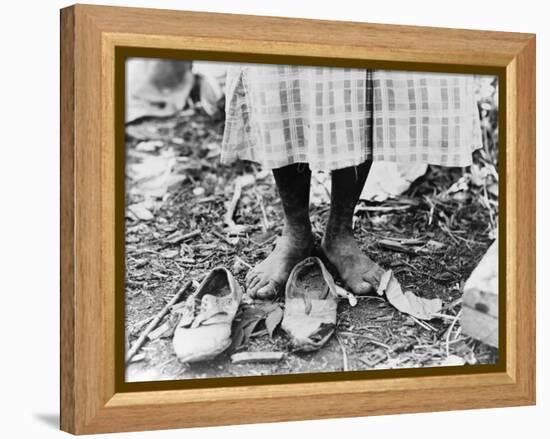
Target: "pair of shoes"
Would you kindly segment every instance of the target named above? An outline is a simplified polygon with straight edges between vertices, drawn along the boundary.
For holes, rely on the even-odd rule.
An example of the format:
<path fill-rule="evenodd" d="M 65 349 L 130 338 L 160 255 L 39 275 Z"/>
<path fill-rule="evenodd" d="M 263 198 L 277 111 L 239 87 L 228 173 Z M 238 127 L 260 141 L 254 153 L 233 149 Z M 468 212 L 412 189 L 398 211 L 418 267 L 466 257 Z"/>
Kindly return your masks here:
<path fill-rule="evenodd" d="M 174 349 L 180 361 L 190 363 L 212 359 L 227 349 L 231 344 L 231 326 L 243 296 L 242 290 L 230 272 L 221 266 L 211 271 L 202 282 L 196 292 L 187 299 L 183 308 L 179 311 L 182 315 L 174 333 L 173 343 Z M 292 349 L 296 351 L 315 351 L 325 344 L 334 332 L 337 318 L 337 299 L 341 296 L 347 297 L 347 292 L 336 285 L 332 277 L 319 258 L 309 257 L 296 265 L 291 272 L 285 288 L 285 308 L 281 326 L 290 336 Z"/>

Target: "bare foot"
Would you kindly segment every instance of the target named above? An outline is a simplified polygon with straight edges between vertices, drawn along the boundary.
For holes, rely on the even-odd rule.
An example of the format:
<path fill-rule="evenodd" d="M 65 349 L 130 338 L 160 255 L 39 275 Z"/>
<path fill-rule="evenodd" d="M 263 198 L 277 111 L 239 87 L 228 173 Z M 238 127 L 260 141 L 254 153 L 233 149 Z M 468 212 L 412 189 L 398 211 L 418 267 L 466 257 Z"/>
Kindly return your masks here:
<path fill-rule="evenodd" d="M 283 293 L 287 280 L 292 269 L 296 264 L 310 255 L 313 245 L 313 239 L 311 233 L 303 233 L 296 236 L 283 232 L 283 234 L 278 240 L 275 248 L 268 257 L 248 272 L 246 279 L 247 294 L 250 298 L 269 299 Z"/>
<path fill-rule="evenodd" d="M 343 232 L 331 237 L 326 234 L 322 242 L 321 247 L 326 257 L 329 261 L 337 270 L 341 278 L 354 294 L 359 295 L 365 295 L 375 290 L 379 286 L 380 278 L 384 271 L 379 265 L 363 254 L 354 238 L 352 234 Z"/>

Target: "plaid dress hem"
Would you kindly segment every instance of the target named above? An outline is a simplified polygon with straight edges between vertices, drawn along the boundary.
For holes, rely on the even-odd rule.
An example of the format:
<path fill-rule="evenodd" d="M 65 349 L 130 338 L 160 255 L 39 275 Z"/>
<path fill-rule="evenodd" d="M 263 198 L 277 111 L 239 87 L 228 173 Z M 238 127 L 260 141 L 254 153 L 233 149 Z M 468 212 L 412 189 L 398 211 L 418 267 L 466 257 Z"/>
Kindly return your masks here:
<path fill-rule="evenodd" d="M 472 152 L 481 146 L 481 133 L 479 116 L 473 94 L 473 81 L 470 75 L 455 75 L 307 67 L 247 65 L 235 66 L 228 74 L 226 97 L 226 124 L 222 146 L 221 163 L 229 163 L 237 159 L 253 161 L 268 169 L 280 168 L 295 163 L 308 163 L 311 169 L 328 171 L 358 165 L 368 160 L 379 161 L 423 163 L 445 166 L 469 166 L 472 162 Z"/>

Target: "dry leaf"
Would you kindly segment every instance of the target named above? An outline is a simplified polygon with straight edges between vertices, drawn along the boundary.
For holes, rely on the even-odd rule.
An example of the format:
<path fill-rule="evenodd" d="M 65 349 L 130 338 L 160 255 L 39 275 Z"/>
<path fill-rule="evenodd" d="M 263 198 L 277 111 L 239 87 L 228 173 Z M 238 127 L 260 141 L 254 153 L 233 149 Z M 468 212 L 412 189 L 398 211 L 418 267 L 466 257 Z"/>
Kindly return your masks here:
<path fill-rule="evenodd" d="M 128 210 L 137 218 L 141 220 L 146 220 L 146 221 L 154 219 L 154 215 L 145 207 L 144 203 L 137 203 L 139 204 L 135 204 L 128 206 Z"/>
<path fill-rule="evenodd" d="M 237 256 L 235 256 L 232 272 L 233 271 L 234 274 L 239 274 L 252 268 L 249 264 L 247 264 L 244 260 Z"/>
<path fill-rule="evenodd" d="M 167 337 L 172 335 L 174 328 L 174 321 L 173 321 L 169 319 L 162 325 L 149 333 L 148 338 L 153 341 L 159 338 L 163 337 Z"/>
<path fill-rule="evenodd" d="M 175 250 L 167 250 L 161 253 L 162 257 L 170 259 L 174 258 L 178 256 L 179 256 L 179 250 L 173 249 Z"/>
<path fill-rule="evenodd" d="M 268 332 L 271 338 L 273 338 L 273 335 L 274 331 L 281 321 L 283 316 L 283 311 L 281 307 L 277 306 L 271 313 L 269 313 L 265 320 L 265 325 Z"/>
<path fill-rule="evenodd" d="M 498 197 L 499 192 L 498 189 L 498 183 L 493 183 L 487 186 L 487 188 L 488 192 L 492 194 L 493 196 Z"/>
<path fill-rule="evenodd" d="M 234 322 L 232 334 L 232 348 L 237 349 L 242 345 L 246 344 L 252 333 L 258 324 L 265 316 L 265 311 L 253 307 L 246 307 L 238 314 Z"/>
<path fill-rule="evenodd" d="M 388 357 L 387 353 L 383 350 L 379 348 L 367 353 L 358 359 L 367 365 L 367 366 L 372 368 L 383 361 L 385 361 Z"/>
<path fill-rule="evenodd" d="M 207 159 L 209 158 L 213 158 L 219 156 L 221 153 L 221 147 L 220 143 L 212 142 L 207 145 L 206 144 L 206 149 L 209 151 L 206 157 Z"/>
<path fill-rule="evenodd" d="M 430 240 L 426 243 L 425 248 L 426 250 L 435 251 L 442 250 L 445 246 L 446 245 L 442 243 L 434 240 Z"/>
<path fill-rule="evenodd" d="M 139 353 L 141 354 L 137 354 L 132 357 L 129 363 L 135 363 L 143 361 L 146 359 L 146 354 L 144 353 Z"/>
<path fill-rule="evenodd" d="M 463 358 L 456 355 L 450 355 L 444 359 L 439 365 L 440 366 L 460 366 L 465 365 L 466 361 Z"/>
<path fill-rule="evenodd" d="M 136 146 L 136 150 L 139 151 L 149 152 L 153 152 L 160 148 L 164 145 L 164 142 L 160 140 L 146 140 L 148 141 L 143 141 L 139 142 Z"/>
<path fill-rule="evenodd" d="M 488 175 L 488 171 L 486 167 L 481 168 L 476 164 L 472 164 L 470 170 L 470 178 L 472 183 L 476 186 L 483 186 L 485 183 L 486 179 Z"/>
<path fill-rule="evenodd" d="M 129 180 L 129 193 L 143 195 L 147 198 L 161 198 L 170 190 L 176 187 L 188 177 L 175 168 L 177 162 L 174 149 L 172 148 L 163 149 L 159 154 L 140 151 L 129 150 L 126 169 L 126 174 Z"/>
<path fill-rule="evenodd" d="M 382 275 L 378 291 L 379 296 L 385 294 L 389 302 L 397 309 L 402 312 L 424 320 L 429 320 L 433 318 L 433 314 L 441 311 L 442 303 L 440 299 L 427 299 L 421 298 L 409 291 L 403 292 L 399 283 L 394 276 L 392 270 L 388 270 Z"/>
<path fill-rule="evenodd" d="M 204 195 L 205 191 L 206 190 L 202 187 L 197 187 L 193 189 L 193 194 L 196 196 L 200 196 Z"/>

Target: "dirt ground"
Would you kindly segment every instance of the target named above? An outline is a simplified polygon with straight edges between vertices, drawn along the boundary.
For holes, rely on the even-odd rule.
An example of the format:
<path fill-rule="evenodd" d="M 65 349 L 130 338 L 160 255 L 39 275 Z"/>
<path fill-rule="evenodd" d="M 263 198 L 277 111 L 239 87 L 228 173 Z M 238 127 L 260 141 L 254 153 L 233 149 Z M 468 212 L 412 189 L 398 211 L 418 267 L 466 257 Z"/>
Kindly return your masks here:
<path fill-rule="evenodd" d="M 382 298 L 376 295 L 359 298 L 357 306 L 351 307 L 344 299 L 339 303 L 336 334 L 319 352 L 303 354 L 291 352 L 284 332 L 278 327 L 271 338 L 261 321 L 243 344 L 204 364 L 187 365 L 179 363 L 172 349 L 170 331 L 145 344 L 127 368 L 127 381 L 138 381 L 377 369 L 412 368 L 427 366 L 494 363 L 498 357 L 497 350 L 462 335 L 458 318 L 463 284 L 494 238 L 498 212 L 496 189 L 475 185 L 468 169 L 457 169 L 430 167 L 426 175 L 417 180 L 402 197 L 380 203 L 361 202 L 355 221 L 355 234 L 364 252 L 386 269 L 391 268 L 404 289 L 426 298 L 440 297 L 444 304 L 440 317 L 424 323 L 399 312 Z M 238 163 L 232 166 L 220 166 L 218 157 L 224 120 L 211 118 L 197 110 L 187 110 L 173 117 L 144 119 L 127 127 L 128 175 L 127 206 L 138 206 L 127 211 L 126 226 L 126 338 L 131 346 L 157 312 L 162 309 L 185 280 L 199 281 L 211 269 L 219 265 L 229 268 L 243 287 L 246 270 L 236 257 L 253 266 L 269 254 L 281 229 L 281 205 L 271 176 L 252 164 Z M 233 219 L 237 224 L 245 226 L 245 232 L 236 237 L 229 234 L 224 219 L 227 205 L 233 195 L 236 179 L 247 175 L 254 184 L 244 186 Z M 271 364 L 231 364 L 230 354 L 236 351 L 285 351 L 284 360 Z M 316 200 L 311 209 L 313 229 L 318 243 L 327 218 L 328 200 Z M 155 178 L 139 178 L 140 166 L 148 160 L 154 160 L 159 170 Z M 397 251 L 382 244 L 387 240 L 413 239 L 417 244 Z M 485 164 L 491 154 L 487 153 L 475 160 Z M 461 186 L 456 181 L 471 182 Z"/>

